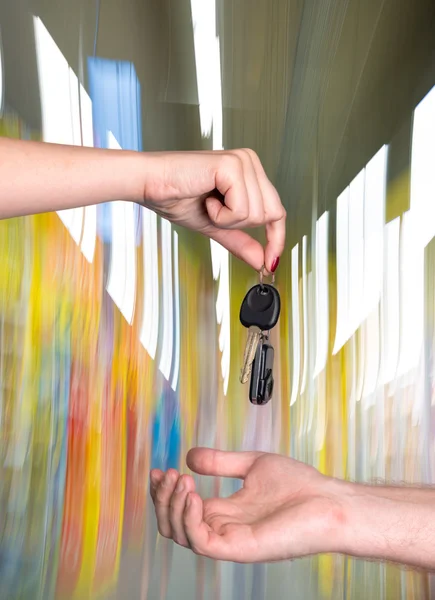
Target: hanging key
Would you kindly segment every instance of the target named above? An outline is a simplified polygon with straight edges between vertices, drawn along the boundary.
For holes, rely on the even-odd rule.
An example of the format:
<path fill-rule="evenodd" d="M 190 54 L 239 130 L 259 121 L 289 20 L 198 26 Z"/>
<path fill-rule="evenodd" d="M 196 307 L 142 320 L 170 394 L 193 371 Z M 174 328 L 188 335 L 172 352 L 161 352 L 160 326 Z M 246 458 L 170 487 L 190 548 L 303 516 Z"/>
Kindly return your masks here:
<path fill-rule="evenodd" d="M 274 383 L 273 373 L 274 349 L 272 345 L 266 340 L 259 343 L 254 361 L 252 365 L 252 372 L 250 385 L 249 398 L 251 403 L 257 405 L 264 405 L 272 398 Z"/>
<path fill-rule="evenodd" d="M 269 332 L 276 324 L 278 320 L 280 312 L 280 297 L 276 288 L 271 285 L 260 283 L 249 290 L 244 299 L 240 311 L 240 321 L 245 327 L 249 329 L 247 342 L 244 355 L 244 359 L 240 379 L 241 383 L 246 383 L 251 373 L 252 364 L 256 355 L 257 350 L 259 343 L 263 341 L 264 336 L 264 332 Z"/>
<path fill-rule="evenodd" d="M 251 372 L 251 366 L 254 360 L 256 354 L 257 348 L 263 336 L 261 329 L 255 326 L 249 328 L 248 334 L 248 338 L 246 343 L 240 379 L 241 383 L 245 384 L 248 380 Z"/>

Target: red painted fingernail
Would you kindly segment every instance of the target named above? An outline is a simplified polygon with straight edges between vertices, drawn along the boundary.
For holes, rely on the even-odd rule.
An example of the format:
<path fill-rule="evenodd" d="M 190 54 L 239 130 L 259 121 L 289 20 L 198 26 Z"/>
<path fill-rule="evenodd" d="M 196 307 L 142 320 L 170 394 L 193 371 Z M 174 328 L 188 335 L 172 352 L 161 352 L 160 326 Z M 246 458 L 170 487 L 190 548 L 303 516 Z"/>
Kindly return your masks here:
<path fill-rule="evenodd" d="M 275 257 L 273 261 L 271 267 L 271 272 L 274 273 L 278 267 L 279 265 L 280 259 L 279 257 Z"/>

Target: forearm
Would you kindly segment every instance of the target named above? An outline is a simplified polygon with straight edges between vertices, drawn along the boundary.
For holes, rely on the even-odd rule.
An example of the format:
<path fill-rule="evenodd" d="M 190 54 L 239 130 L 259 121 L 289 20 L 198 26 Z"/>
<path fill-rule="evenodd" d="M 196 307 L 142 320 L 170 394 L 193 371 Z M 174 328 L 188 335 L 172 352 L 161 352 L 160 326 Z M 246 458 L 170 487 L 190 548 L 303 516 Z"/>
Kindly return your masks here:
<path fill-rule="evenodd" d="M 343 497 L 345 524 L 341 541 L 341 548 L 343 553 L 361 558 L 390 561 L 428 570 L 435 570 L 435 490 L 423 488 L 368 486 L 353 484 L 344 484 L 346 491 Z"/>
<path fill-rule="evenodd" d="M 145 155 L 133 152 L 57 145 L 0 138 L 0 219 L 16 216 L 53 211 L 117 200 L 139 201 L 143 192 L 143 183 L 145 179 L 146 162 Z"/>

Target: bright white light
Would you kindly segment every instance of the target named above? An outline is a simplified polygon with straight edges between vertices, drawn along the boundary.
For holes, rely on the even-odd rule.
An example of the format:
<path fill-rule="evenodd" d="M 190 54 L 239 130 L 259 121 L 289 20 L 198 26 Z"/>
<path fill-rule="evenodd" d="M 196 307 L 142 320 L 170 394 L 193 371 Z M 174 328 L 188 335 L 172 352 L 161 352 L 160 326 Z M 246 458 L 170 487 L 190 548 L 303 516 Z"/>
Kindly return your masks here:
<path fill-rule="evenodd" d="M 386 171 L 387 165 L 387 147 L 383 146 L 367 165 L 355 178 L 347 189 L 337 198 L 337 329 L 333 353 L 336 354 L 357 330 L 368 316 L 374 310 L 380 299 L 383 279 L 383 266 L 380 258 L 383 254 L 383 228 L 385 217 Z"/>
<path fill-rule="evenodd" d="M 107 143 L 108 149 L 116 150 L 120 150 L 122 149 L 119 143 L 111 131 L 107 131 Z"/>
<path fill-rule="evenodd" d="M 349 191 L 349 272 L 349 317 L 348 330 L 345 337 L 345 342 L 353 335 L 360 325 L 362 321 L 363 298 L 364 284 L 364 186 L 365 182 L 364 171 L 361 171 L 350 184 Z"/>
<path fill-rule="evenodd" d="M 112 239 L 111 258 L 107 288 L 109 294 L 129 324 L 133 322 L 136 294 L 136 254 L 134 208 L 133 203 L 121 201 L 111 202 Z M 108 149 L 120 149 L 120 145 L 112 133 L 108 131 Z"/>
<path fill-rule="evenodd" d="M 135 303 L 136 281 L 136 263 L 134 233 L 134 209 L 133 204 L 126 202 L 119 201 L 111 203 L 112 227 L 112 236 L 111 257 L 107 289 L 109 294 L 129 324 L 131 324 L 133 319 Z"/>
<path fill-rule="evenodd" d="M 97 209 L 95 205 L 85 207 L 83 234 L 81 245 L 81 249 L 86 259 L 92 264 L 96 245 L 97 229 Z M 82 139 L 81 141 L 85 147 L 93 147 L 93 130 L 92 107 L 92 102 L 86 91 L 81 84 L 79 91 L 80 95 L 81 111 L 80 109 Z"/>
<path fill-rule="evenodd" d="M 435 170 L 434 166 L 435 148 L 435 86 L 419 104 L 414 112 L 412 143 L 411 176 L 411 187 L 410 191 L 411 211 L 415 214 L 418 224 L 420 243 L 426 246 L 435 235 Z"/>
<path fill-rule="evenodd" d="M 84 215 L 84 209 L 81 207 L 79 207 L 74 209 L 70 209 L 71 215 L 71 219 L 70 224 L 69 231 L 73 239 L 78 246 L 81 240 L 82 234 Z"/>
<path fill-rule="evenodd" d="M 309 376 L 307 388 L 308 390 L 308 414 L 306 431 L 310 432 L 313 425 L 315 406 L 317 395 L 314 391 L 314 375 L 313 377 L 316 356 L 314 351 L 316 343 L 316 335 L 315 316 L 316 312 L 315 281 L 315 274 L 311 270 L 308 275 L 308 313 L 310 317 L 310 322 L 314 324 L 309 327 L 309 337 L 308 342 L 310 350 L 309 353 Z"/>
<path fill-rule="evenodd" d="M 156 354 L 158 338 L 159 316 L 159 291 L 158 268 L 157 214 L 145 208 L 142 208 L 143 238 L 144 289 L 144 308 L 142 325 L 140 337 L 140 341 L 152 359 L 154 360 Z"/>
<path fill-rule="evenodd" d="M 34 21 L 35 36 L 42 111 L 42 131 L 44 141 L 48 142 L 66 144 L 74 144 L 74 139 L 72 123 L 72 112 L 70 90 L 70 68 L 65 58 L 40 19 L 35 16 Z"/>
<path fill-rule="evenodd" d="M 326 366 L 328 352 L 329 330 L 329 310 L 328 287 L 328 221 L 329 217 L 328 212 L 325 212 L 316 223 L 316 254 L 315 275 L 316 323 L 316 356 L 314 372 L 314 377 L 318 376 Z"/>
<path fill-rule="evenodd" d="M 224 396 L 227 393 L 230 373 L 230 345 L 231 341 L 230 336 L 230 298 L 229 275 L 229 252 L 219 244 L 210 239 L 210 246 L 212 262 L 213 279 L 218 282 L 218 290 L 216 304 L 216 317 L 218 325 L 220 325 L 219 340 L 219 349 L 221 353 L 221 372 L 223 380 L 223 384 Z"/>
<path fill-rule="evenodd" d="M 223 150 L 223 120 L 222 97 L 221 70 L 220 57 L 220 43 L 219 38 L 216 38 L 214 45 L 214 56 L 215 90 L 213 108 L 213 127 L 212 146 L 213 150 Z"/>
<path fill-rule="evenodd" d="M 417 368 L 421 355 L 423 343 L 424 321 L 424 248 L 421 242 L 421 222 L 417 215 L 411 210 L 403 214 L 402 229 L 402 239 L 400 257 L 401 268 L 400 297 L 400 352 L 397 376 L 401 376 Z"/>
<path fill-rule="evenodd" d="M 97 216 L 97 210 L 95 205 L 85 207 L 84 212 L 84 225 L 81 245 L 81 249 L 86 259 L 89 263 L 93 262 L 96 244 Z"/>
<path fill-rule="evenodd" d="M 387 156 L 388 150 L 387 146 L 383 146 L 367 165 L 365 173 L 364 220 L 364 301 L 363 318 L 371 314 L 378 304 L 381 296 L 383 279 L 383 253 L 384 235 L 387 165 Z"/>
<path fill-rule="evenodd" d="M 81 124 L 82 138 L 81 142 L 84 147 L 94 147 L 93 132 L 93 126 L 92 103 L 91 98 L 81 84 L 79 89 L 80 97 L 80 106 Z"/>
<path fill-rule="evenodd" d="M 308 301 L 307 278 L 307 236 L 304 236 L 302 240 L 302 291 L 303 313 L 303 354 L 302 377 L 300 394 L 304 393 L 306 385 L 308 366 Z"/>
<path fill-rule="evenodd" d="M 336 242 L 337 278 L 337 319 L 336 334 L 333 352 L 334 355 L 339 352 L 345 342 L 347 337 L 349 316 L 349 188 L 346 188 L 337 199 L 337 219 Z"/>
<path fill-rule="evenodd" d="M 201 128 L 203 137 L 209 137 L 213 128 L 213 149 L 217 150 L 222 148 L 222 101 L 221 78 L 220 48 L 216 25 L 216 0 L 191 0 L 191 7 L 196 67 Z"/>
<path fill-rule="evenodd" d="M 77 77 L 70 67 L 68 67 L 69 73 L 69 84 L 70 106 L 70 116 L 72 136 L 72 145 L 81 146 L 81 123 L 80 112 L 79 83 Z"/>
<path fill-rule="evenodd" d="M 163 333 L 162 346 L 159 369 L 167 381 L 170 376 L 172 363 L 173 343 L 173 299 L 172 276 L 172 227 L 169 221 L 162 219 L 161 224 L 162 256 L 162 274 L 163 296 Z"/>
<path fill-rule="evenodd" d="M 211 253 L 212 269 L 213 278 L 216 282 L 219 276 L 220 270 L 220 259 L 222 248 L 222 246 L 213 240 L 210 240 L 210 249 Z"/>
<path fill-rule="evenodd" d="M 379 312 L 378 308 L 375 308 L 368 317 L 363 329 L 364 333 L 364 348 L 365 352 L 364 369 L 364 377 L 362 394 L 362 398 L 371 398 L 370 405 L 374 404 L 374 393 L 377 386 L 380 362 L 381 355 L 380 352 L 380 335 Z M 367 404 L 364 406 L 367 408 Z"/>
<path fill-rule="evenodd" d="M 58 144 L 93 146 L 92 101 L 79 81 L 41 20 L 35 16 L 34 24 L 42 114 L 42 131 L 44 141 Z M 81 249 L 85 257 L 89 262 L 93 261 L 96 242 L 96 208 L 92 207 L 71 209 L 57 212 L 59 217 L 66 227 L 77 245 L 81 245 Z"/>
<path fill-rule="evenodd" d="M 400 324 L 399 301 L 400 296 L 399 273 L 400 239 L 400 218 L 397 218 L 385 225 L 385 251 L 384 266 L 385 272 L 384 289 L 382 299 L 383 348 L 383 383 L 386 384 L 394 380 L 398 363 L 400 336 Z"/>
<path fill-rule="evenodd" d="M 292 382 L 292 388 L 291 392 L 290 407 L 294 404 L 298 396 L 300 376 L 300 319 L 299 296 L 299 247 L 297 243 L 291 253 L 291 258 L 292 270 L 291 274 L 292 280 L 292 316 L 293 338 L 293 359 Z"/>
<path fill-rule="evenodd" d="M 173 235 L 173 258 L 174 284 L 175 306 L 174 304 L 175 316 L 175 358 L 173 374 L 171 386 L 174 391 L 176 391 L 178 385 L 180 364 L 180 304 L 179 281 L 179 256 L 178 235 L 174 230 Z"/>
<path fill-rule="evenodd" d="M 230 372 L 230 300 L 229 277 L 229 253 L 225 249 L 222 254 L 221 265 L 220 285 L 222 292 L 221 296 L 223 303 L 223 307 L 220 338 L 220 345 L 222 349 L 221 369 L 224 382 L 224 395 L 227 394 Z"/>
<path fill-rule="evenodd" d="M 136 297 L 136 255 L 135 232 L 135 219 L 134 206 L 132 202 L 123 202 L 124 206 L 125 216 L 126 244 L 125 252 L 126 252 L 125 272 L 126 276 L 126 285 L 124 297 L 124 303 L 122 312 L 129 324 L 133 321 Z M 116 223 L 115 227 L 119 227 L 119 223 Z"/>

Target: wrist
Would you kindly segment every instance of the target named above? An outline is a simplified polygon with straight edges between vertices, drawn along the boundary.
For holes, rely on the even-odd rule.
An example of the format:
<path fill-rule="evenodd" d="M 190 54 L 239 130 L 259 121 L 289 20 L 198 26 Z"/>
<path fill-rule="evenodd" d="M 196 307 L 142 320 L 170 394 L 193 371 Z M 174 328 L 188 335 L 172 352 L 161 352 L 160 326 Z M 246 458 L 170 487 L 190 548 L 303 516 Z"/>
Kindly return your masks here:
<path fill-rule="evenodd" d="M 394 487 L 337 482 L 336 488 L 342 492 L 340 498 L 344 525 L 338 538 L 337 552 L 358 558 L 387 561 L 430 569 L 435 569 L 435 491 L 431 489 L 421 489 L 402 486 Z"/>
<path fill-rule="evenodd" d="M 343 554 L 359 558 L 367 558 L 378 559 L 385 555 L 385 543 L 384 528 L 385 524 L 382 520 L 383 513 L 393 510 L 391 499 L 379 497 L 374 493 L 372 487 L 343 481 L 335 481 L 335 492 L 339 495 L 342 514 L 342 526 L 337 536 L 337 552 Z"/>
<path fill-rule="evenodd" d="M 391 498 L 380 497 L 374 492 L 375 488 L 328 477 L 325 481 L 322 495 L 324 499 L 324 531 L 322 537 L 323 546 L 318 552 L 325 553 L 335 553 L 364 558 L 381 558 L 385 553 L 385 539 L 383 532 L 384 524 L 380 515 L 385 511 L 392 511 Z"/>
<path fill-rule="evenodd" d="M 147 154 L 139 152 L 119 150 L 121 151 L 112 151 L 114 160 L 111 166 L 111 174 L 113 181 L 113 199 L 123 200 L 138 203 L 143 203 L 144 199 L 144 191 L 150 170 L 149 161 Z"/>

